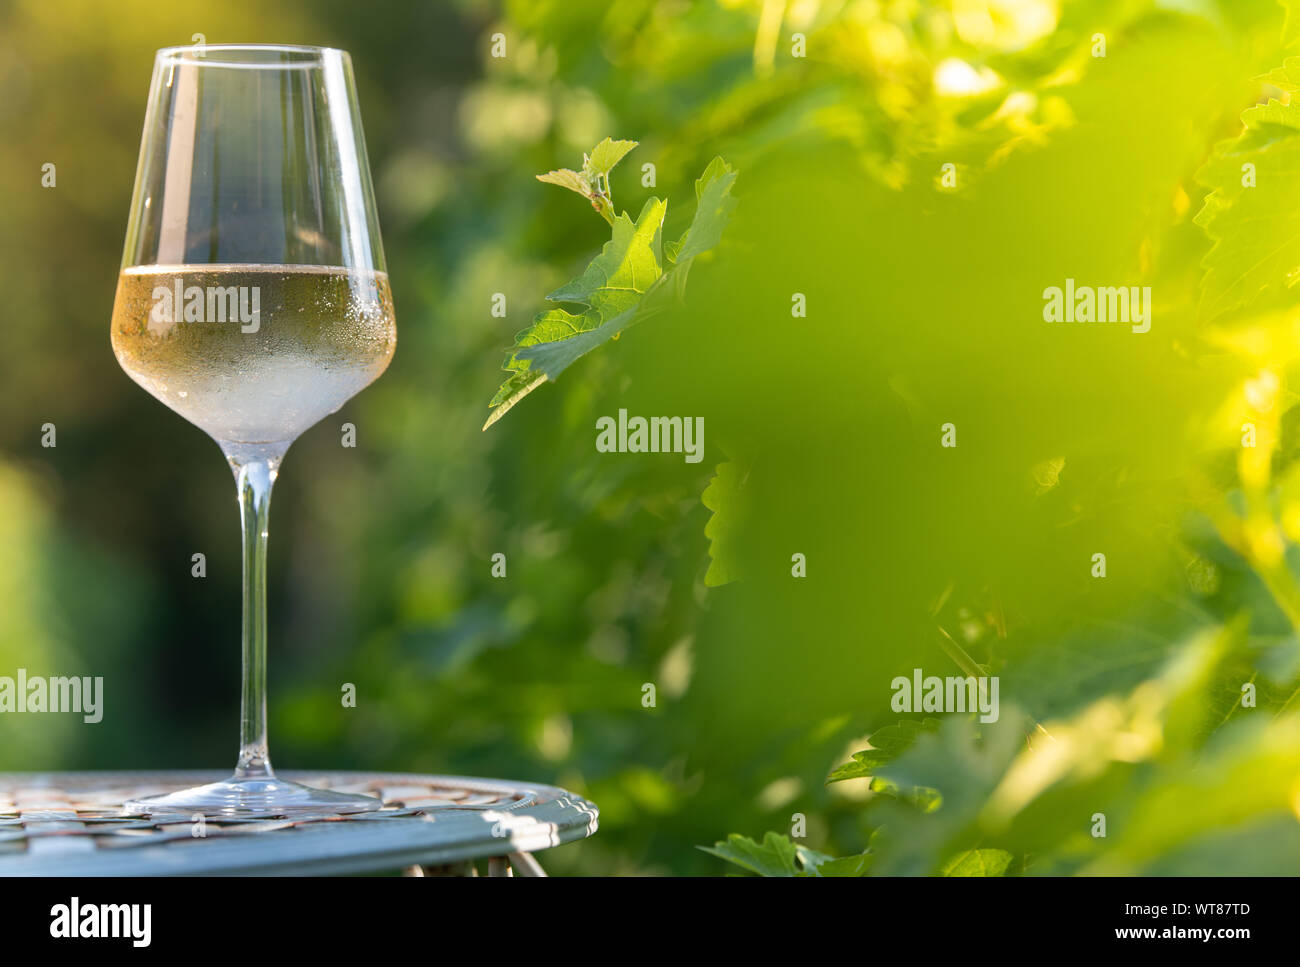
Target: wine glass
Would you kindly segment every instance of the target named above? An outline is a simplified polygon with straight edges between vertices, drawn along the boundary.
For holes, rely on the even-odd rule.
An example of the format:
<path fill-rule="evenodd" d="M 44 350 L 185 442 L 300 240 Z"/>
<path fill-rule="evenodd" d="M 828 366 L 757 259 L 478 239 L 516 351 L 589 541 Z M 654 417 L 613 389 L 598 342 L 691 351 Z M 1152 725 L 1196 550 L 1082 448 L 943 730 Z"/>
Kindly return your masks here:
<path fill-rule="evenodd" d="M 210 814 L 367 811 L 382 806 L 376 798 L 320 790 L 276 778 L 269 760 L 266 724 L 266 548 L 269 499 L 281 460 L 294 439 L 381 375 L 393 355 L 396 340 L 394 315 L 349 54 L 336 49 L 271 45 L 210 45 L 162 49 L 156 56 L 112 322 L 112 347 L 121 366 L 141 387 L 217 440 L 235 475 L 243 530 L 243 657 L 240 749 L 235 773 L 226 780 L 125 804 L 129 812 L 183 811 Z"/>

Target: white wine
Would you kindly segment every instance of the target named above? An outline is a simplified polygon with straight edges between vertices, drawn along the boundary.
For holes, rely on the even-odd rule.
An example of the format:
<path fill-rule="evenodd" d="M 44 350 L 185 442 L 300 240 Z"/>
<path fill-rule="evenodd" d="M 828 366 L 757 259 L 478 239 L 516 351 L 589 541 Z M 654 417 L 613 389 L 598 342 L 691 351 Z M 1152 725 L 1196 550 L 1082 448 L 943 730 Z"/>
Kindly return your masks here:
<path fill-rule="evenodd" d="M 274 776 L 267 732 L 267 538 L 271 491 L 290 442 L 344 404 L 386 370 L 396 347 L 394 315 L 350 59 L 345 50 L 265 44 L 165 48 L 156 56 L 135 182 L 111 327 L 113 351 L 129 376 L 159 400 L 217 440 L 235 479 L 241 525 L 243 575 L 242 676 L 237 767 L 228 778 L 156 796 L 128 799 L 122 812 L 136 815 L 195 814 L 245 817 L 305 813 L 339 815 L 380 810 L 384 802 L 373 796 L 306 786 Z"/>
<path fill-rule="evenodd" d="M 120 275 L 112 319 L 112 344 L 119 363 L 133 379 L 163 403 L 223 443 L 288 443 L 354 395 L 384 372 L 395 350 L 396 329 L 387 273 L 326 266 L 228 264 L 130 267 Z"/>

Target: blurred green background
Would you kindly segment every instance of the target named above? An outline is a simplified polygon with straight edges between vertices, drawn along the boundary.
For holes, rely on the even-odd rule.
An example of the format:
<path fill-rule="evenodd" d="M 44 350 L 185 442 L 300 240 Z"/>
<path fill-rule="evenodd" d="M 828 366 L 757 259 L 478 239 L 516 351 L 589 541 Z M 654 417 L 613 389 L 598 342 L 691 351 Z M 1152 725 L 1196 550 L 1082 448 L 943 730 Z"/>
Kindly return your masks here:
<path fill-rule="evenodd" d="M 1284 59 L 1283 8 L 1271 0 L 807 0 L 289 3 L 7 2 L 0 4 L 0 292 L 0 673 L 103 675 L 105 720 L 5 715 L 0 721 L 0 770 L 228 767 L 236 754 L 240 577 L 232 478 L 213 442 L 132 384 L 112 358 L 108 327 L 154 49 L 192 40 L 341 46 L 352 53 L 398 316 L 398 355 L 381 380 L 293 445 L 276 486 L 270 548 L 270 740 L 277 767 L 449 772 L 557 782 L 597 801 L 601 832 L 546 858 L 552 874 L 720 874 L 725 864 L 695 848 L 737 832 L 756 837 L 807 816 L 806 845 L 836 856 L 863 850 L 877 828 L 881 872 L 932 872 L 961 848 L 1005 847 L 1025 872 L 1294 872 L 1300 868 L 1300 738 L 1291 697 L 1300 668 L 1291 545 L 1300 486 L 1283 486 L 1300 446 L 1288 421 L 1295 313 L 1284 293 L 1211 327 L 1196 311 L 1206 234 L 1192 222 L 1206 192 L 1195 173 L 1269 88 L 1257 78 Z M 570 166 L 605 135 L 641 143 L 612 176 L 615 205 L 637 213 L 649 193 L 667 197 L 673 238 L 690 217 L 693 179 L 719 153 L 739 170 L 738 206 L 720 249 L 692 269 L 685 307 L 597 350 L 481 433 L 511 339 L 608 239 L 608 228 L 579 198 L 535 181 L 535 173 Z M 940 641 L 944 631 L 1001 679 L 1002 723 L 974 738 L 954 716 L 902 766 L 917 785 L 943 791 L 943 808 L 927 814 L 863 780 L 825 785 L 826 775 L 898 715 L 889 708 L 894 675 L 959 673 Z M 1084 284 L 1153 286 L 1153 329 L 1044 324 L 1041 291 L 1070 277 Z M 596 452 L 594 420 L 618 412 L 705 417 L 705 459 Z M 1233 707 L 1244 681 L 1259 686 L 1259 709 Z M 1262 427 L 1258 452 L 1239 446 L 1245 418 Z M 1088 835 L 1094 812 L 1111 817 L 1108 840 Z M 357 684 L 357 708 L 340 707 L 341 683 Z M 341 423 L 357 425 L 357 448 L 340 447 Z M 958 447 L 939 447 L 942 424 L 957 426 Z M 208 577 L 190 577 L 193 553 L 206 554 Z M 808 577 L 790 576 L 793 553 L 807 555 Z M 57 164 L 57 188 L 41 187 L 43 163 Z M 508 577 L 489 574 L 495 552 L 507 554 Z M 42 424 L 56 424 L 57 448 L 41 447 Z M 807 295 L 807 318 L 790 315 L 794 292 Z M 1090 575 L 1095 552 L 1109 559 L 1104 581 Z M 495 32 L 507 36 L 506 58 L 488 54 Z M 645 682 L 657 684 L 657 708 L 641 706 Z M 490 314 L 493 293 L 507 295 L 506 318 Z"/>

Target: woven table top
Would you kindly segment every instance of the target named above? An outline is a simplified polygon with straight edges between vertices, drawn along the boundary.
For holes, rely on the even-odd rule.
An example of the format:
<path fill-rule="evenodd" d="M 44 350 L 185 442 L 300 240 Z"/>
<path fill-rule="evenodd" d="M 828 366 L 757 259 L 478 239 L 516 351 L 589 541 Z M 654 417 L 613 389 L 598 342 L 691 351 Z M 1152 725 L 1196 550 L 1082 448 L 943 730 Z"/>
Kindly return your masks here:
<path fill-rule="evenodd" d="M 385 803 L 381 810 L 344 816 L 309 814 L 206 818 L 199 824 L 192 815 L 160 813 L 147 818 L 122 816 L 123 801 L 227 778 L 224 772 L 0 773 L 0 876 L 70 875 L 91 876 L 325 874 L 375 872 L 537 851 L 591 835 L 597 829 L 598 811 L 593 803 L 557 787 L 492 779 L 393 773 L 329 772 L 283 772 L 281 777 L 316 787 L 376 796 Z"/>

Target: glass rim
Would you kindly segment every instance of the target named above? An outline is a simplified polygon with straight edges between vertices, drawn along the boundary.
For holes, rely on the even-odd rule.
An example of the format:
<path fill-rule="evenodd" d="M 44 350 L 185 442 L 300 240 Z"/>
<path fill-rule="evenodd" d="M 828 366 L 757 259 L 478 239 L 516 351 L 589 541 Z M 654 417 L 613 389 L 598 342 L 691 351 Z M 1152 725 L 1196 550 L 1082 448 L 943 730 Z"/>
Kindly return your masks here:
<path fill-rule="evenodd" d="M 156 62 L 160 64 L 184 64 L 188 66 L 205 66 L 252 69 L 299 69 L 317 66 L 334 57 L 348 58 L 348 52 L 338 48 L 304 45 L 270 44 L 194 44 L 161 48 L 156 53 Z"/>

